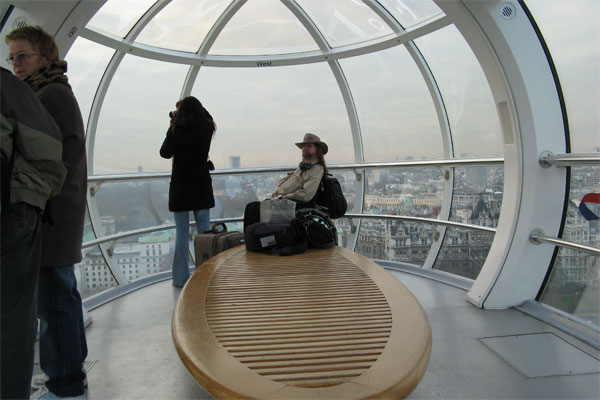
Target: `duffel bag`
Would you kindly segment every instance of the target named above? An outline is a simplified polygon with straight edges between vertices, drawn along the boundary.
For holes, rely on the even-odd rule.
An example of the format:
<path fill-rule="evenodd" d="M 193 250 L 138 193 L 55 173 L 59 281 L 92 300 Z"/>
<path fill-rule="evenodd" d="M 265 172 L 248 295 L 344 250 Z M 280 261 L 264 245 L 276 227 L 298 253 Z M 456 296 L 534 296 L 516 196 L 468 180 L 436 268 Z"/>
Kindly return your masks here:
<path fill-rule="evenodd" d="M 290 223 L 265 223 L 257 222 L 246 227 L 244 233 L 244 240 L 247 250 L 273 254 L 286 255 L 301 254 L 306 250 L 307 244 L 304 237 L 293 230 Z"/>

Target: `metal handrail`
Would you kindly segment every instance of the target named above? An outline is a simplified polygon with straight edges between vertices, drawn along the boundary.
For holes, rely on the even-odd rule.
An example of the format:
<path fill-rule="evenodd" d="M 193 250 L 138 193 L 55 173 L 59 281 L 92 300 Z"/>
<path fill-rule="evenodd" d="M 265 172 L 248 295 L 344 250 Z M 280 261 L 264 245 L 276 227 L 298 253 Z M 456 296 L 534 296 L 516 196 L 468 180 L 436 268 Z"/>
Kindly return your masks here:
<path fill-rule="evenodd" d="M 110 235 L 103 236 L 102 238 L 95 239 L 83 242 L 82 249 L 91 247 L 99 245 L 103 243 L 111 242 L 116 241 L 123 238 L 129 237 L 155 232 L 172 229 L 175 229 L 175 224 L 170 224 L 166 225 L 160 225 L 128 231 Z M 229 222 L 238 222 L 243 220 L 242 216 L 235 218 L 227 218 L 213 219 L 210 221 L 214 223 Z M 190 226 L 194 226 L 197 224 L 194 222 L 190 222 Z"/>
<path fill-rule="evenodd" d="M 409 161 L 387 162 L 357 163 L 335 164 L 328 165 L 328 169 L 333 170 L 364 169 L 396 168 L 441 167 L 447 167 L 503 164 L 504 157 L 483 157 L 481 158 L 467 158 Z M 595 165 L 600 163 L 600 153 L 570 153 L 554 155 L 550 152 L 543 152 L 540 156 L 539 161 L 540 165 L 546 168 L 554 165 L 558 167 L 582 165 Z M 123 181 L 128 181 L 152 179 L 169 179 L 172 172 L 156 172 L 154 173 L 135 173 L 115 174 L 93 175 L 88 177 L 88 182 Z M 293 164 L 288 166 L 258 167 L 230 169 L 220 169 L 211 171 L 211 175 L 231 175 L 287 172 L 296 168 Z"/>
<path fill-rule="evenodd" d="M 529 239 L 533 244 L 538 245 L 544 243 L 550 243 L 557 246 L 562 247 L 568 248 L 585 252 L 590 253 L 596 255 L 600 255 L 600 248 L 596 248 L 591 246 L 581 244 L 547 236 L 544 233 L 542 229 L 538 228 L 532 231 L 529 236 Z"/>
<path fill-rule="evenodd" d="M 467 158 L 409 161 L 387 162 L 357 163 L 335 164 L 328 164 L 328 170 L 335 170 L 374 169 L 385 168 L 397 168 L 440 167 L 468 166 L 477 165 L 492 165 L 503 164 L 505 158 L 501 157 L 482 157 L 480 158 Z M 167 179 L 171 177 L 171 172 L 156 172 L 154 173 L 137 173 L 115 174 L 93 175 L 88 177 L 88 183 L 101 183 L 107 181 L 127 181 L 157 179 Z M 287 172 L 295 169 L 298 166 L 292 165 L 286 166 L 260 167 L 227 169 L 220 169 L 211 171 L 211 175 L 233 175 Z"/>
<path fill-rule="evenodd" d="M 482 226 L 435 219 L 422 217 L 403 216 L 391 215 L 369 214 L 364 214 L 346 213 L 343 218 L 379 219 L 392 219 L 412 222 L 416 222 L 452 227 L 470 230 L 476 230 L 491 233 L 495 233 L 497 229 L 490 227 L 486 227 Z"/>
<path fill-rule="evenodd" d="M 367 214 L 348 213 L 342 218 L 382 219 L 392 219 L 404 221 L 425 223 L 464 229 L 482 231 L 490 233 L 496 233 L 495 228 L 481 226 L 421 217 Z M 534 229 L 529 236 L 530 241 L 537 245 L 544 243 L 550 243 L 558 246 L 586 252 L 596 255 L 600 255 L 600 249 L 590 246 L 551 237 L 545 235 L 541 229 Z M 123 238 L 175 228 L 173 223 L 168 225 L 154 226 L 131 231 L 123 232 L 84 242 L 81 249 L 92 247 L 104 243 L 115 241 Z M 216 223 L 238 222 L 242 221 L 244 217 L 236 217 L 232 218 L 223 218 L 210 220 Z M 190 222 L 190 226 L 195 226 L 195 222 Z"/>
<path fill-rule="evenodd" d="M 548 168 L 554 165 L 558 167 L 589 165 L 600 165 L 600 153 L 572 153 L 554 154 L 548 151 L 540 153 L 539 160 L 539 164 L 544 168 Z"/>
<path fill-rule="evenodd" d="M 345 170 L 391 168 L 440 167 L 446 167 L 499 164 L 504 162 L 503 157 L 483 157 L 481 158 L 470 158 L 388 162 L 334 164 L 327 166 L 331 170 Z M 553 155 L 549 152 L 543 152 L 540 156 L 540 165 L 546 168 L 550 166 L 594 165 L 600 161 L 600 154 L 573 153 Z M 495 233 L 497 229 L 488 227 L 427 218 L 404 216 L 364 214 L 354 214 L 350 213 L 345 215 L 346 218 L 381 219 L 392 219 L 432 224 Z M 171 172 L 158 172 L 154 173 L 141 173 L 94 175 L 88 177 L 88 182 L 100 184 L 107 181 L 112 182 L 170 178 Z M 174 224 L 169 225 L 155 226 L 106 236 L 102 238 L 84 242 L 82 248 L 86 248 L 127 237 L 163 230 L 174 229 Z M 546 236 L 534 229 L 529 237 L 532 243 L 538 244 L 546 242 L 561 246 L 596 254 L 600 254 L 600 250 L 593 247 Z M 294 169 L 294 165 L 288 166 L 260 167 L 232 169 L 223 169 L 212 171 L 212 175 L 249 174 L 287 172 Z M 237 222 L 242 220 L 242 217 L 216 219 L 212 222 Z M 192 222 L 192 226 L 196 223 Z"/>
<path fill-rule="evenodd" d="M 495 233 L 496 229 L 494 228 L 448 221 L 439 220 L 430 218 L 406 216 L 347 213 L 341 218 L 381 219 L 392 219 L 411 222 L 415 222 L 446 226 L 471 230 L 476 230 L 491 233 Z M 123 238 L 135 236 L 143 234 L 167 230 L 176 228 L 174 224 L 149 227 L 105 236 L 101 238 L 84 242 L 81 248 L 89 248 L 104 243 L 116 241 Z M 233 217 L 229 218 L 222 218 L 210 220 L 213 223 L 219 223 L 238 222 L 243 221 L 243 217 Z M 189 226 L 195 226 L 195 222 L 191 221 Z"/>

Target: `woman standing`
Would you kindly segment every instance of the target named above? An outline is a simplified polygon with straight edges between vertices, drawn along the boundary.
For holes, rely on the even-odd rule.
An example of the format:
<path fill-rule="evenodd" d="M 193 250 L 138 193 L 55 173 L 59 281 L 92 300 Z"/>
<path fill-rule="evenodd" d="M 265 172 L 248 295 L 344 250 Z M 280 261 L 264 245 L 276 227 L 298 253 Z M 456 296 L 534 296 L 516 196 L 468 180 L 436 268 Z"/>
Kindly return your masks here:
<path fill-rule="evenodd" d="M 40 320 L 40 337 L 39 344 L 41 368 L 48 377 L 44 387 L 34 394 L 37 398 L 45 398 L 53 396 L 83 398 L 86 384 L 86 375 L 83 364 L 88 352 L 83 321 L 82 305 L 73 266 L 82 260 L 81 252 L 86 206 L 87 172 L 84 125 L 79 107 L 66 75 L 67 62 L 59 59 L 59 52 L 53 37 L 37 26 L 25 26 L 10 32 L 5 39 L 9 49 L 9 56 L 15 75 L 28 84 L 51 115 L 61 131 L 63 144 L 62 161 L 68 171 L 60 194 L 48 201 L 46 209 L 51 217 L 42 225 L 42 250 L 38 300 L 38 316 Z"/>
<path fill-rule="evenodd" d="M 210 229 L 210 213 L 209 209 L 215 206 L 211 177 L 209 171 L 215 169 L 209 158 L 210 146 L 216 127 L 212 117 L 197 98 L 189 96 L 176 103 L 177 110 L 172 113 L 171 123 L 160 151 L 161 158 L 173 158 L 169 197 L 169 210 L 174 212 L 176 227 L 176 245 L 172 271 L 173 286 L 183 287 L 189 277 L 189 211 L 193 211 L 197 226 L 197 232 L 203 232 Z"/>

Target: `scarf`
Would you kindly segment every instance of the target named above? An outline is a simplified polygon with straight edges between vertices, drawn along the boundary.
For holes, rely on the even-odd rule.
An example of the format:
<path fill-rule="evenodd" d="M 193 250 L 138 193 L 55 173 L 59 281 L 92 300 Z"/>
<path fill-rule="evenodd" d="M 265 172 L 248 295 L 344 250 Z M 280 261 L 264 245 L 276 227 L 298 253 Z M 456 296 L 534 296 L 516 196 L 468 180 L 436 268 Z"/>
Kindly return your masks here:
<path fill-rule="evenodd" d="M 67 71 L 67 62 L 63 60 L 54 62 L 43 67 L 27 77 L 24 80 L 32 89 L 35 92 L 53 82 L 59 82 L 68 84 L 68 79 L 65 74 Z"/>

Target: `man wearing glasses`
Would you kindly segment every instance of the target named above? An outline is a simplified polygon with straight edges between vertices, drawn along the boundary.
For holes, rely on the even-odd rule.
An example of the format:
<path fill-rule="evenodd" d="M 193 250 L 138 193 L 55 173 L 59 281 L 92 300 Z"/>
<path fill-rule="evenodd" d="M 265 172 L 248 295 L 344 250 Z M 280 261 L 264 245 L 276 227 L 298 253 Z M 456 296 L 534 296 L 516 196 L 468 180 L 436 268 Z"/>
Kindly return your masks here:
<path fill-rule="evenodd" d="M 14 30 L 5 37 L 9 50 L 8 62 L 12 64 L 15 75 L 29 85 L 59 127 L 63 144 L 63 162 L 68 171 L 61 192 L 49 200 L 50 220 L 42 225 L 42 245 L 38 297 L 38 316 L 40 320 L 40 365 L 47 378 L 44 386 L 32 395 L 38 398 L 83 398 L 87 381 L 83 363 L 87 355 L 87 348 L 81 299 L 74 272 L 74 265 L 82 260 L 81 250 L 86 208 L 87 168 L 85 145 L 85 133 L 81 112 L 66 75 L 67 61 L 59 59 L 58 48 L 53 37 L 38 26 L 25 26 Z"/>

